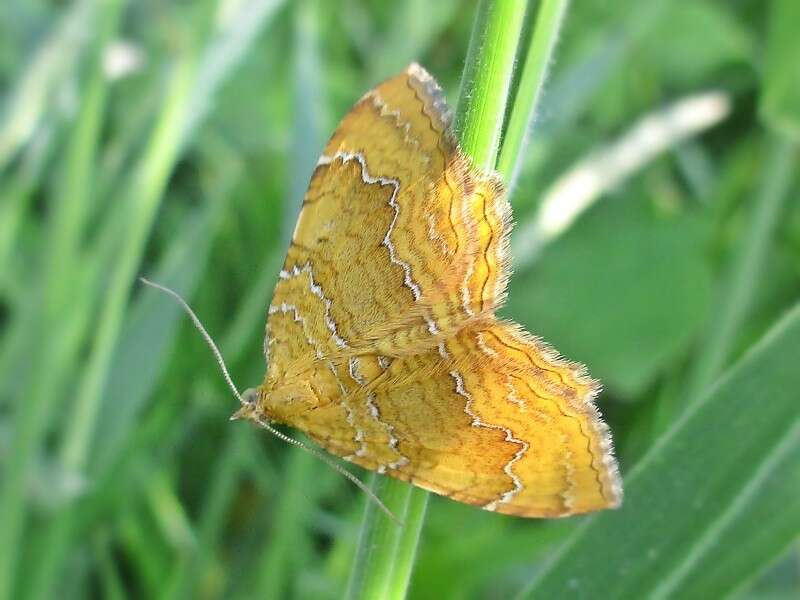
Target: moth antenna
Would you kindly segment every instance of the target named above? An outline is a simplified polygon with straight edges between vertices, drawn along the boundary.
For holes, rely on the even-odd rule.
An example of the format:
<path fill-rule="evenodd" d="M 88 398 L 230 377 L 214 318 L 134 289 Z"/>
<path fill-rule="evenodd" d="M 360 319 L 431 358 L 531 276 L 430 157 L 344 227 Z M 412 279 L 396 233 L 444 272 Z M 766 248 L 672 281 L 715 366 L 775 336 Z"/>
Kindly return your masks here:
<path fill-rule="evenodd" d="M 281 432 L 273 427 L 265 420 L 255 414 L 254 419 L 260 426 L 285 443 L 295 446 L 307 452 L 320 460 L 353 483 L 361 490 L 398 526 L 402 526 L 402 523 L 386 506 L 362 481 L 324 454 Z M 141 276 L 140 281 L 144 284 L 165 293 L 174 299 L 189 317 L 211 350 L 219 366 L 227 385 L 242 406 L 250 406 L 242 397 L 230 375 L 221 352 L 211 336 L 195 313 L 185 300 L 175 291 L 167 287 L 151 281 Z"/>
<path fill-rule="evenodd" d="M 199 331 L 210 348 L 222 372 L 224 378 L 228 386 L 234 395 L 242 405 L 246 404 L 231 377 L 224 361 L 222 354 L 213 339 L 195 313 L 188 304 L 178 293 L 171 289 L 140 276 L 140 281 L 145 284 L 171 296 L 181 307 L 191 319 L 195 327 Z"/>
<path fill-rule="evenodd" d="M 288 436 L 274 428 L 265 420 L 255 415 L 254 419 L 260 426 L 268 431 L 278 438 L 287 443 L 298 447 L 317 458 L 349 480 L 368 496 L 396 525 L 402 527 L 403 523 L 397 516 L 392 513 L 373 491 L 368 488 L 361 480 L 328 457 L 314 448 L 307 446 L 300 441 Z"/>

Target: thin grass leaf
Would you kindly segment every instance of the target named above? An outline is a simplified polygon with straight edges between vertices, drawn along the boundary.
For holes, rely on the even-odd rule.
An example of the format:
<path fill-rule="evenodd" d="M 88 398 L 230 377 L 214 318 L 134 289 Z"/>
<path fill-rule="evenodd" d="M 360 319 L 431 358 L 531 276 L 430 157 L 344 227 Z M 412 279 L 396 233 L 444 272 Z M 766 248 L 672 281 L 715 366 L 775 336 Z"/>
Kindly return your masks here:
<path fill-rule="evenodd" d="M 179 550 L 193 547 L 196 543 L 196 538 L 186 510 L 179 499 L 169 471 L 163 467 L 156 470 L 148 481 L 144 491 L 144 497 L 160 535 L 168 545 Z"/>
<path fill-rule="evenodd" d="M 116 516 L 115 521 L 115 533 L 122 550 L 130 561 L 132 570 L 137 574 L 137 587 L 144 596 L 151 598 L 157 597 L 159 591 L 163 589 L 167 573 L 168 556 L 165 546 L 156 544 L 152 541 L 158 537 L 151 534 L 149 522 L 140 506 L 123 506 Z"/>
<path fill-rule="evenodd" d="M 90 466 L 93 473 L 102 473 L 116 463 L 130 441 L 142 412 L 155 387 L 164 368 L 179 324 L 183 322 L 184 314 L 173 303 L 165 303 L 162 295 L 148 292 L 138 295 L 128 311 L 122 332 L 109 369 L 110 374 L 103 393 L 104 397 L 114 397 L 114 403 L 104 404 L 98 417 L 98 424 L 93 445 L 95 450 Z M 241 166 L 231 159 L 225 159 L 217 153 L 213 159 L 225 172 L 210 190 L 203 209 L 190 217 L 181 230 L 175 232 L 171 243 L 152 272 L 152 278 L 189 297 L 201 278 L 214 235 L 227 207 L 231 187 L 241 172 Z"/>
<path fill-rule="evenodd" d="M 194 131 L 207 115 L 221 86 L 244 58 L 258 35 L 283 5 L 286 0 L 249 0 L 235 3 L 220 2 L 212 39 L 203 52 L 199 62 L 195 88 L 185 112 L 187 116 L 184 122 L 182 135 L 184 143 L 190 139 Z M 234 10 L 229 9 L 234 5 Z"/>
<path fill-rule="evenodd" d="M 668 0 L 652 0 L 645 3 L 635 1 L 615 4 L 620 12 L 620 20 L 608 31 L 586 44 L 581 54 L 581 59 L 568 66 L 560 76 L 554 78 L 546 96 L 542 99 L 541 112 L 545 117 L 540 124 L 539 135 L 547 139 L 564 131 L 565 127 L 574 123 L 589 107 L 590 103 L 615 74 L 626 65 L 637 48 L 659 21 L 665 10 L 670 4 Z"/>
<path fill-rule="evenodd" d="M 527 2 L 511 0 L 482 0 L 478 8 L 464 70 L 455 121 L 455 128 L 463 150 L 479 168 L 490 170 L 495 169 L 503 128 L 506 108 L 513 79 L 515 63 L 523 26 Z"/>
<path fill-rule="evenodd" d="M 389 591 L 388 598 L 395 600 L 402 600 L 406 598 L 411 581 L 411 575 L 414 567 L 426 515 L 429 493 L 421 488 L 412 487 L 407 500 L 405 510 L 401 517 L 402 522 L 405 523 L 405 530 L 398 541 L 393 562 L 393 566 L 387 587 Z"/>
<path fill-rule="evenodd" d="M 107 532 L 101 532 L 94 537 L 93 544 L 94 557 L 98 565 L 100 573 L 100 584 L 102 597 L 108 600 L 125 600 L 126 596 L 124 583 L 113 558 L 111 546 Z"/>
<path fill-rule="evenodd" d="M 502 147 L 497 163 L 497 169 L 511 189 L 514 185 L 525 145 L 536 114 L 536 110 L 552 58 L 554 49 L 569 2 L 568 0 L 541 0 L 537 14 L 535 26 L 522 69 L 520 81 L 503 138 Z"/>
<path fill-rule="evenodd" d="M 158 123 L 151 138 L 147 153 L 140 166 L 136 184 L 130 191 L 128 235 L 117 258 L 116 270 L 112 273 L 100 313 L 90 355 L 75 397 L 74 413 L 65 432 L 60 457 L 65 471 L 79 473 L 85 470 L 101 404 L 102 394 L 118 337 L 123 325 L 130 289 L 166 180 L 177 146 L 181 108 L 190 89 L 192 62 L 185 60 L 178 67 Z M 34 596 L 46 596 L 52 587 L 57 565 L 71 534 L 72 518 L 70 511 L 64 511 L 50 528 L 51 541 L 48 545 L 48 556 L 38 566 L 40 570 L 34 584 Z"/>
<path fill-rule="evenodd" d="M 791 138 L 796 142 L 800 142 L 800 66 L 796 58 L 800 49 L 800 45 L 795 26 L 800 20 L 800 3 L 793 0 L 774 0 L 769 4 L 768 15 L 768 29 L 764 78 L 764 83 L 759 101 L 759 112 L 763 120 L 776 131 Z"/>
<path fill-rule="evenodd" d="M 248 446 L 248 436 L 241 431 L 231 430 L 225 444 L 214 466 L 215 477 L 206 497 L 197 528 L 197 543 L 193 548 L 193 552 L 180 556 L 160 589 L 159 598 L 181 598 L 190 597 L 202 582 L 212 557 L 216 542 L 220 538 L 237 484 Z"/>
<path fill-rule="evenodd" d="M 386 78 L 389 74 L 398 72 L 412 62 L 417 61 L 426 54 L 452 20 L 455 11 L 460 5 L 454 0 L 440 0 L 434 3 L 423 0 L 408 0 L 393 4 L 388 31 L 376 33 L 363 57 L 367 62 L 366 72 L 370 81 L 380 81 Z M 391 48 L 391 52 L 384 51 L 385 48 Z"/>
<path fill-rule="evenodd" d="M 737 336 L 747 315 L 759 286 L 768 250 L 785 201 L 787 200 L 798 155 L 794 144 L 784 139 L 770 139 L 769 155 L 765 162 L 759 191 L 755 195 L 746 233 L 733 261 L 731 271 L 720 295 L 719 307 L 708 326 L 708 333 L 698 352 L 698 358 L 691 371 L 686 395 L 689 402 L 699 396 L 722 370 L 732 353 Z"/>
<path fill-rule="evenodd" d="M 14 93 L 0 127 L 0 173 L 4 170 L 20 148 L 29 141 L 57 94 L 57 89 L 64 79 L 74 72 L 74 68 L 85 44 L 89 39 L 87 32 L 91 31 L 95 18 L 95 3 L 90 0 L 79 0 L 74 2 L 39 48 L 28 66 L 22 71 L 19 81 L 13 88 Z"/>
<path fill-rule="evenodd" d="M 256 561 L 251 567 L 255 575 L 255 584 L 250 590 L 257 590 L 257 596 L 264 598 L 280 598 L 287 597 L 291 589 L 296 586 L 293 581 L 294 575 L 308 565 L 310 557 L 308 551 L 313 544 L 313 540 L 309 533 L 309 529 L 320 490 L 315 483 L 315 475 L 318 471 L 318 461 L 308 453 L 298 451 L 293 453 L 286 464 L 279 488 L 273 491 L 278 497 L 276 505 L 270 515 L 270 532 Z"/>
<path fill-rule="evenodd" d="M 7 290 L 13 286 L 21 284 L 12 276 L 18 268 L 13 264 L 14 258 L 12 250 L 16 244 L 18 234 L 32 200 L 37 185 L 40 181 L 45 167 L 52 152 L 53 140 L 54 135 L 49 125 L 43 125 L 22 154 L 21 165 L 14 173 L 8 172 L 6 178 L 0 180 L 0 286 Z"/>
<path fill-rule="evenodd" d="M 407 581 L 399 581 L 391 576 L 400 546 L 404 544 L 401 540 L 408 532 L 409 527 L 418 534 L 421 526 L 419 522 L 409 524 L 405 521 L 399 526 L 380 510 L 376 503 L 367 500 L 355 558 L 346 595 L 347 599 L 372 598 L 378 599 L 394 597 L 408 586 Z M 400 519 L 406 516 L 412 491 L 412 485 L 379 475 L 373 474 L 370 488 L 386 507 L 390 511 Z M 421 519 L 424 515 L 416 515 Z"/>

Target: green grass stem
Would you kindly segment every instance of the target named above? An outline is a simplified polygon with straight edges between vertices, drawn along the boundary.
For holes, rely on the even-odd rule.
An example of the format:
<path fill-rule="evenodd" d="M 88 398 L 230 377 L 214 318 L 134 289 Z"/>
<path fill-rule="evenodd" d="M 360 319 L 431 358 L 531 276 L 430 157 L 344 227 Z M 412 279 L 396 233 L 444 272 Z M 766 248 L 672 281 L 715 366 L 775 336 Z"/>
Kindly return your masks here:
<path fill-rule="evenodd" d="M 404 514 L 402 518 L 405 528 L 397 543 L 392 569 L 388 583 L 388 590 L 387 597 L 393 600 L 401 600 L 406 597 L 408 590 L 426 515 L 429 493 L 421 488 L 412 487 L 409 493 Z"/>
<path fill-rule="evenodd" d="M 516 59 L 522 33 L 527 3 L 520 0 L 482 0 L 478 8 L 465 64 L 456 115 L 455 125 L 462 149 L 480 169 L 494 170 L 500 146 L 509 94 L 512 84 Z"/>
<path fill-rule="evenodd" d="M 526 6 L 525 2 L 484 0 L 478 8 L 463 76 L 456 118 L 456 129 L 463 150 L 476 164 L 486 169 L 495 169 L 499 154 L 505 153 L 506 175 L 514 171 L 526 131 L 543 83 L 545 67 L 549 61 L 567 3 L 563 1 L 547 1 L 541 6 L 535 36 L 531 41 L 525 72 L 512 107 L 514 132 L 511 149 L 500 148 L 502 133 L 514 76 L 515 61 L 522 37 Z M 367 505 L 350 582 L 349 597 L 404 598 L 407 591 L 426 512 L 428 493 L 399 481 L 376 476 L 372 490 L 392 510 L 403 507 L 399 515 L 404 524 L 400 530 L 371 503 Z"/>
<path fill-rule="evenodd" d="M 378 508 L 376 503 L 368 499 L 361 528 L 353 567 L 351 573 L 346 597 L 353 600 L 364 598 L 382 599 L 396 596 L 391 586 L 399 586 L 407 587 L 407 582 L 402 582 L 392 578 L 395 562 L 399 548 L 404 544 L 400 539 L 410 531 L 415 531 L 418 538 L 422 515 L 417 523 L 406 523 L 408 505 L 413 487 L 406 483 L 376 474 L 372 476 L 371 489 L 387 508 L 403 523 L 401 527 Z"/>
<path fill-rule="evenodd" d="M 542 0 L 539 6 L 533 33 L 521 71 L 520 81 L 503 137 L 502 146 L 496 168 L 511 188 L 516 178 L 524 148 L 535 118 L 537 107 L 552 59 L 554 50 L 570 0 Z"/>

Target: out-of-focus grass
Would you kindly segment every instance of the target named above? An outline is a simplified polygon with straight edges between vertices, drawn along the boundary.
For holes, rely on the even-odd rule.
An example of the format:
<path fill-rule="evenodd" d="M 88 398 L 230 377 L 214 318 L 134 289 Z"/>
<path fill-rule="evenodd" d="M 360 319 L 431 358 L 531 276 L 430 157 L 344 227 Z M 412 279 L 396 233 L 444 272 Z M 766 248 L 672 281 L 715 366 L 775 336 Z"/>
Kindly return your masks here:
<path fill-rule="evenodd" d="M 454 101 L 475 14 L 455 2 L 427 2 L 226 0 L 187 3 L 111 0 L 35 3 L 11 0 L 0 12 L 0 597 L 162 596 L 167 597 L 341 597 L 348 582 L 364 498 L 323 466 L 228 417 L 234 406 L 205 347 L 171 303 L 134 285 L 136 274 L 148 274 L 186 295 L 221 344 L 237 381 L 247 386 L 263 377 L 261 346 L 266 306 L 314 156 L 339 117 L 366 89 L 413 59 L 430 68 Z M 612 427 L 632 493 L 618 513 L 553 522 L 532 522 L 491 515 L 432 496 L 409 593 L 414 597 L 502 597 L 519 592 L 610 597 L 730 593 L 794 597 L 800 588 L 794 544 L 800 523 L 793 492 L 800 486 L 794 365 L 800 358 L 796 311 L 778 324 L 800 295 L 800 209 L 797 168 L 797 37 L 791 31 L 796 2 L 586 2 L 571 3 L 512 197 L 518 221 L 533 218 L 540 193 L 587 151 L 615 138 L 643 115 L 678 98 L 713 88 L 729 94 L 734 110 L 720 126 L 660 156 L 593 206 L 513 278 L 508 313 L 590 368 L 607 386 L 600 403 Z M 110 57 L 130 57 L 132 71 L 109 74 Z"/>

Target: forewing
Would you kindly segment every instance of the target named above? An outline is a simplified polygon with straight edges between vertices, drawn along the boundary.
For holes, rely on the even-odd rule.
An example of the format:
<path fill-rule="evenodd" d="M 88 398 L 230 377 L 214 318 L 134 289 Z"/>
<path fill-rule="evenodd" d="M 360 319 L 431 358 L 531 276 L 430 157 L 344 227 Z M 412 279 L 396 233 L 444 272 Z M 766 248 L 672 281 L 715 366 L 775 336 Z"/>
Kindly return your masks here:
<path fill-rule="evenodd" d="M 462 326 L 464 321 L 495 309 L 505 294 L 510 211 L 501 186 L 493 176 L 476 172 L 457 148 L 449 131 L 449 114 L 439 87 L 421 67 L 415 65 L 366 94 L 344 118 L 325 149 L 311 180 L 270 310 L 267 348 L 273 350 L 286 341 L 289 346 L 270 355 L 270 377 L 279 378 L 293 361 L 325 357 L 342 357 L 371 351 L 390 356 L 412 354 L 434 347 L 440 339 Z"/>

